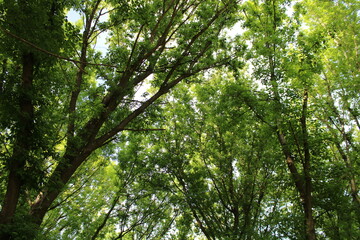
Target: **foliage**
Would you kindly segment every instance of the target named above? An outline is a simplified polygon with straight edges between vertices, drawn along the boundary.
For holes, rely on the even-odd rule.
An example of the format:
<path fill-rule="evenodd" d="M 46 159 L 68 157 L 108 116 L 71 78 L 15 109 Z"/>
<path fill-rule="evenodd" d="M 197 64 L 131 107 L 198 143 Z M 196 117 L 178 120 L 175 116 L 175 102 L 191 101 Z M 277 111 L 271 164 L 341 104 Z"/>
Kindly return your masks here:
<path fill-rule="evenodd" d="M 25 1 L 0 1 L 0 196 L 2 200 L 0 216 L 0 239 L 287 239 L 355 239 L 360 235 L 359 158 L 359 11 L 359 2 L 354 0 L 324 1 L 252 0 L 247 1 L 225 0 L 148 0 L 116 1 L 112 0 L 60 1 L 47 0 Z M 80 17 L 76 23 L 67 20 L 68 12 L 78 13 Z M 106 51 L 101 52 L 97 46 L 106 38 Z"/>

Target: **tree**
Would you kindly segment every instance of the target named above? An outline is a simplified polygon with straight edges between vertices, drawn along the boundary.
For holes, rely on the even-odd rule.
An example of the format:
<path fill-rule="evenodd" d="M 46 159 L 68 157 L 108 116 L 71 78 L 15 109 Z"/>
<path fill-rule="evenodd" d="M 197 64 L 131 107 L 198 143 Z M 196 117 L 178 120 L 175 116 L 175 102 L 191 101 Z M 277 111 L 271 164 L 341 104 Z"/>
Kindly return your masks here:
<path fill-rule="evenodd" d="M 280 152 L 272 150 L 276 145 L 272 139 L 266 137 L 271 130 L 256 120 L 248 110 L 246 105 L 239 106 L 237 101 L 228 96 L 234 92 L 226 87 L 234 79 L 219 72 L 213 73 L 202 87 L 196 87 L 196 83 L 189 83 L 185 86 L 177 86 L 175 91 L 163 100 L 164 104 L 161 108 L 165 117 L 162 124 L 167 127 L 167 131 L 150 133 L 140 139 L 135 137 L 134 143 L 147 147 L 137 152 L 149 165 L 148 169 L 153 169 L 155 176 L 162 176 L 158 186 L 163 186 L 164 192 L 170 190 L 170 197 L 174 199 L 171 204 L 180 211 L 174 221 L 174 229 L 178 231 L 171 239 L 187 239 L 196 237 L 191 232 L 202 235 L 208 239 L 235 239 L 270 238 L 277 239 L 275 230 L 269 233 L 266 229 L 272 229 L 279 219 L 273 221 L 271 216 L 265 214 L 264 209 L 272 207 L 274 212 L 278 210 L 276 206 L 269 206 L 263 201 L 277 198 L 272 194 L 282 192 L 278 187 L 283 178 L 277 178 L 274 173 L 279 171 L 280 164 L 275 163 L 271 160 L 279 157 Z"/>
<path fill-rule="evenodd" d="M 262 211 L 262 202 L 267 193 L 267 187 L 271 180 L 271 173 L 274 166 L 268 165 L 265 156 L 270 153 L 262 147 L 266 138 L 254 137 L 268 134 L 266 129 L 260 128 L 257 132 L 250 123 L 251 119 L 248 115 L 247 110 L 239 114 L 238 110 L 242 111 L 241 107 L 232 105 L 228 98 L 228 94 L 223 92 L 227 82 L 220 73 L 215 75 L 204 87 L 195 90 L 193 98 L 188 90 L 178 91 L 175 97 L 177 106 L 171 106 L 173 111 L 169 110 L 173 120 L 166 125 L 171 127 L 171 136 L 161 136 L 163 146 L 155 154 L 161 159 L 167 159 L 163 166 L 174 179 L 176 186 L 186 204 L 185 208 L 191 213 L 197 226 L 208 239 L 248 239 L 258 235 L 261 222 L 259 218 Z M 242 134 L 232 134 L 237 132 Z"/>
<path fill-rule="evenodd" d="M 286 5 L 290 1 L 249 1 L 247 5 L 246 18 L 243 26 L 250 30 L 244 33 L 244 39 L 250 43 L 249 59 L 253 81 L 261 81 L 261 88 L 254 91 L 250 88 L 248 93 L 239 93 L 240 96 L 259 119 L 273 128 L 277 135 L 289 169 L 300 197 L 303 208 L 307 239 L 315 239 L 315 219 L 325 218 L 324 213 L 335 211 L 339 218 L 337 226 L 338 233 L 332 233 L 328 231 L 331 227 L 321 224 L 318 234 L 325 228 L 328 233 L 336 238 L 351 238 L 353 231 L 355 211 L 345 203 L 343 207 L 333 205 L 327 200 L 328 196 L 335 202 L 348 202 L 348 196 L 342 197 L 342 191 L 348 192 L 340 179 L 333 178 L 325 173 L 336 171 L 329 162 L 337 162 L 338 157 L 345 159 L 345 167 L 349 169 L 346 174 L 349 182 L 351 196 L 356 207 L 356 177 L 352 173 L 356 170 L 348 160 L 356 156 L 351 153 L 352 157 L 347 159 L 345 152 L 349 153 L 356 148 L 356 143 L 351 144 L 345 139 L 355 139 L 358 133 L 355 128 L 357 120 L 353 115 L 344 111 L 347 107 L 342 107 L 343 101 L 347 102 L 345 106 L 351 105 L 350 110 L 354 107 L 353 101 L 357 101 L 357 96 L 352 94 L 352 87 L 346 88 L 346 83 L 356 84 L 356 77 L 354 63 L 356 52 L 357 40 L 344 38 L 344 36 L 357 36 L 354 32 L 357 20 L 356 5 L 353 1 L 328 2 L 321 6 L 311 1 L 305 1 L 294 5 L 293 17 L 288 15 Z M 333 29 L 331 16 L 341 15 L 349 28 L 347 34 L 341 33 L 337 35 L 338 28 Z M 332 75 L 335 85 L 344 86 L 334 90 L 326 77 Z M 329 151 L 329 139 L 339 151 L 339 155 Z M 336 42 L 341 38 L 344 45 L 333 45 L 331 38 L 339 36 Z M 338 195 L 326 193 L 336 186 L 341 189 Z M 352 222 L 347 229 L 342 223 L 345 219 Z M 303 30 L 304 24 L 309 24 L 311 31 Z M 324 80 L 328 82 L 324 92 Z M 330 127 L 329 120 L 335 125 Z M 347 218 L 340 212 L 346 212 Z M 244 77 L 238 73 L 238 78 Z M 318 210 L 323 213 L 317 215 Z M 339 62 L 346 63 L 340 66 Z M 298 16 L 304 16 L 305 20 Z M 317 121 L 323 118 L 323 122 Z"/>
<path fill-rule="evenodd" d="M 358 178 L 359 172 L 359 53 L 359 2 L 354 0 L 322 1 L 251 0 L 242 2 L 235 0 L 134 0 L 130 1 L 108 0 L 54 0 L 18 1 L 0 0 L 0 170 L 0 195 L 2 201 L 0 211 L 0 239 L 266 239 L 355 239 L 360 233 Z M 79 13 L 80 18 L 75 24 L 66 20 L 68 11 Z M 100 52 L 95 45 L 106 36 L 107 52 Z M 239 30 L 236 36 L 229 30 Z"/>
<path fill-rule="evenodd" d="M 359 125 L 358 104 L 359 98 L 358 93 L 359 77 L 358 44 L 359 46 L 358 25 L 359 17 L 357 11 L 360 4 L 356 1 L 348 1 L 326 2 L 320 5 L 315 5 L 309 1 L 304 1 L 308 14 L 305 15 L 305 20 L 309 27 L 307 33 L 323 45 L 321 54 L 322 70 L 316 80 L 316 118 L 320 120 L 327 129 L 329 135 L 326 140 L 332 150 L 333 160 L 330 172 L 338 177 L 332 180 L 332 184 L 341 185 L 344 193 L 337 192 L 337 198 L 332 196 L 333 202 L 342 203 L 337 206 L 330 204 L 325 208 L 327 217 L 332 218 L 337 215 L 337 223 L 332 223 L 332 227 L 325 228 L 327 233 L 335 238 L 343 238 L 350 239 L 357 235 L 356 229 L 359 223 L 359 213 L 358 172 L 358 141 Z M 336 17 L 340 21 L 334 22 L 332 17 Z M 331 221 L 325 217 L 324 221 Z"/>
<path fill-rule="evenodd" d="M 303 206 L 306 234 L 306 239 L 315 239 L 315 224 L 313 214 L 311 163 L 311 149 L 308 126 L 309 91 L 311 91 L 312 77 L 316 70 L 316 65 L 312 59 L 313 50 L 307 46 L 305 42 L 295 37 L 298 32 L 296 21 L 286 14 L 287 1 L 254 1 L 248 3 L 244 25 L 249 30 L 245 38 L 251 41 L 252 47 L 249 53 L 254 69 L 254 79 L 261 80 L 269 103 L 266 110 L 256 115 L 270 126 L 276 134 L 288 167 Z M 302 172 L 299 171 L 299 164 L 295 158 L 297 154 L 301 164 Z M 247 100 L 250 108 L 257 111 L 251 102 Z"/>
<path fill-rule="evenodd" d="M 237 6 L 237 1 L 192 1 L 184 0 L 162 1 L 106 1 L 98 0 L 63 2 L 48 0 L 34 1 L 5 1 L 1 3 L 2 56 L 1 112 L 2 167 L 6 173 L 2 178 L 2 186 L 6 186 L 0 215 L 2 239 L 8 239 L 31 235 L 21 231 L 18 226 L 27 223 L 39 226 L 43 220 L 45 215 L 62 192 L 66 189 L 71 178 L 92 155 L 102 153 L 97 150 L 115 139 L 120 132 L 146 130 L 153 125 L 139 118 L 159 98 L 183 80 L 196 75 L 207 69 L 227 64 L 231 59 L 231 55 L 227 52 L 222 30 L 234 23 L 233 13 Z M 105 57 L 95 51 L 93 47 L 99 34 L 106 31 L 109 35 L 109 50 Z M 157 90 L 141 102 L 136 99 L 136 90 L 146 82 Z M 74 26 L 65 19 L 66 9 L 73 9 L 80 13 L 82 20 L 81 26 Z M 108 20 L 102 21 L 104 15 L 108 16 Z"/>
<path fill-rule="evenodd" d="M 360 204 L 360 199 L 358 194 L 352 161 L 356 162 L 357 156 L 350 152 L 356 150 L 358 146 L 353 140 L 355 132 L 353 128 L 360 129 L 357 106 L 358 96 L 356 91 L 358 84 L 359 61 L 357 58 L 357 50 L 359 43 L 357 22 L 359 19 L 356 12 L 359 5 L 356 1 L 341 1 L 337 3 L 327 3 L 323 6 L 314 6 L 308 2 L 309 15 L 308 20 L 311 24 L 311 34 L 315 34 L 321 32 L 328 48 L 323 53 L 324 68 L 318 81 L 323 87 L 319 87 L 319 100 L 324 99 L 322 112 L 324 115 L 318 118 L 323 120 L 331 133 L 335 136 L 334 138 L 335 144 L 349 171 L 350 176 L 349 181 L 350 190 L 355 204 Z M 341 16 L 342 22 L 333 23 L 329 18 L 335 13 L 333 8 L 337 8 L 336 15 Z M 318 26 L 314 21 L 321 21 L 324 26 Z M 344 143 L 345 147 L 340 145 Z M 344 25 L 348 27 L 343 28 Z"/>

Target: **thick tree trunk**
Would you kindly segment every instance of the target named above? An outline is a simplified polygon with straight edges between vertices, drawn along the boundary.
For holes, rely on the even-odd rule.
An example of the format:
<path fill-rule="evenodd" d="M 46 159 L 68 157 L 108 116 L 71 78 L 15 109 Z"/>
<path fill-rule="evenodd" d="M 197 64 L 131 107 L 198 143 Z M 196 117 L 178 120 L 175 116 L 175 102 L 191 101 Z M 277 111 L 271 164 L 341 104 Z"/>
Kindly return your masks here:
<path fill-rule="evenodd" d="M 78 156 L 74 156 L 74 154 L 84 151 L 75 147 L 77 144 L 74 139 L 75 125 L 75 118 L 76 106 L 81 89 L 81 85 L 83 81 L 85 70 L 87 66 L 87 54 L 89 43 L 89 39 L 91 35 L 92 22 L 95 16 L 97 8 L 101 1 L 97 0 L 95 6 L 92 10 L 90 16 L 86 16 L 85 28 L 82 37 L 82 44 L 79 69 L 76 76 L 76 80 L 74 88 L 71 94 L 69 108 L 69 120 L 67 128 L 67 138 L 68 144 L 66 153 L 62 160 L 58 165 L 49 180 L 49 188 L 54 190 L 43 189 L 39 194 L 31 206 L 30 212 L 35 224 L 40 226 L 46 213 L 53 202 L 61 192 L 63 188 L 77 169 L 85 160 L 89 156 L 91 152 L 84 154 L 78 154 Z"/>
<path fill-rule="evenodd" d="M 8 160 L 9 172 L 7 184 L 7 188 L 0 215 L 0 225 L 5 226 L 11 224 L 16 211 L 16 209 L 20 196 L 20 191 L 23 184 L 21 173 L 29 156 L 29 152 L 31 149 L 32 137 L 34 129 L 34 109 L 32 101 L 33 70 L 34 68 L 34 55 L 30 53 L 28 54 L 24 54 L 23 59 L 22 77 L 19 92 L 19 101 L 20 113 L 18 119 L 16 137 L 14 148 L 11 158 Z M 5 239 L 9 238 L 8 234 L 3 231 L 0 236 L 0 239 Z"/>
<path fill-rule="evenodd" d="M 48 186 L 52 190 L 45 189 L 39 193 L 36 199 L 31 206 L 30 214 L 33 219 L 35 224 L 40 226 L 46 213 L 51 205 L 54 201 L 59 195 L 62 191 L 65 185 L 66 185 L 77 169 L 87 158 L 90 155 L 91 151 L 87 152 L 83 152 L 79 154 L 79 155 L 75 157 L 70 155 L 66 155 L 61 162 L 54 171 L 57 174 L 54 174 L 50 177 Z"/>
<path fill-rule="evenodd" d="M 16 208 L 20 193 L 21 182 L 16 170 L 19 167 L 14 164 L 10 167 L 10 172 L 8 177 L 8 181 L 7 188 L 1 211 L 0 218 L 0 224 L 6 225 L 10 224 L 15 213 Z M 1 236 L 0 239 L 2 239 Z"/>

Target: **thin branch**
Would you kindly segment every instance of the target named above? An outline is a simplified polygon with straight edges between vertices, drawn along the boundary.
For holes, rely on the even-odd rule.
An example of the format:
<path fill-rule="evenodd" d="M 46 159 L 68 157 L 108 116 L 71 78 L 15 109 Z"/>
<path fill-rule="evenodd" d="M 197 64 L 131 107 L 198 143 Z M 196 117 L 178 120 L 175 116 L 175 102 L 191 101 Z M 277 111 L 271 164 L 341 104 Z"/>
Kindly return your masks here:
<path fill-rule="evenodd" d="M 73 63 L 79 68 L 78 64 L 84 64 L 94 66 L 100 66 L 114 68 L 118 68 L 119 66 L 109 64 L 91 63 L 77 60 L 67 57 L 59 55 L 44 49 L 25 39 L 17 35 L 10 32 L 10 31 L 3 29 L 5 28 L 0 27 L 0 30 L 6 34 L 16 39 L 33 48 L 38 51 L 46 54 L 53 57 L 63 60 L 68 61 Z"/>
<path fill-rule="evenodd" d="M 83 188 L 92 178 L 97 172 L 100 168 L 99 166 L 88 178 L 86 178 L 84 182 L 76 189 L 71 193 L 64 198 L 63 200 L 56 204 L 49 207 L 48 211 L 50 211 L 58 207 L 64 203 L 65 203 L 73 196 Z"/>
<path fill-rule="evenodd" d="M 129 70 L 131 64 L 131 60 L 133 57 L 135 50 L 136 47 L 139 41 L 140 35 L 143 29 L 145 24 L 142 24 L 140 27 L 140 28 L 138 32 L 134 43 L 131 50 L 130 56 L 129 56 L 126 68 L 126 70 Z M 140 64 L 137 65 L 140 66 Z"/>

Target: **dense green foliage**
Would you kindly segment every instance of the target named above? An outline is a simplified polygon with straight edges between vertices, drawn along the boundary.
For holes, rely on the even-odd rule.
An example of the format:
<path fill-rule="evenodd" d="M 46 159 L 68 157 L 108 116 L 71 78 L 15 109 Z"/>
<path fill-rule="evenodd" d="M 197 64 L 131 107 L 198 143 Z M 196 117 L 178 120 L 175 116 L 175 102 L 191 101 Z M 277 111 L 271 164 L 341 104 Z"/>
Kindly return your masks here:
<path fill-rule="evenodd" d="M 68 0 L 58 1 L 52 0 L 20 1 L 4 0 L 0 2 L 0 176 L 0 239 L 228 239 L 357 239 L 360 234 L 360 198 L 358 189 L 360 148 L 360 49 L 360 3 L 356 0 L 321 1 L 259 0 L 236 1 L 190 0 Z M 76 12 L 80 18 L 74 23 L 67 19 Z M 106 52 L 96 46 L 103 43 L 106 37 Z"/>

